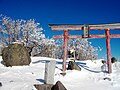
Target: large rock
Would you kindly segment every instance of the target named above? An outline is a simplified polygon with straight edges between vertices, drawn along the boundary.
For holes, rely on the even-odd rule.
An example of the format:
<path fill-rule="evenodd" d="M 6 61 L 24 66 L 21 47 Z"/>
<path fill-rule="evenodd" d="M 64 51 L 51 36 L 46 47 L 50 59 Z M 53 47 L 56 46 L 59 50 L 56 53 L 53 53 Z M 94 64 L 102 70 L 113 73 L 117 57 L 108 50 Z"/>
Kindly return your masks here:
<path fill-rule="evenodd" d="M 114 57 L 111 58 L 111 63 L 113 63 L 117 62 L 117 59 Z"/>
<path fill-rule="evenodd" d="M 69 61 L 67 70 L 77 70 L 81 71 L 81 69 L 75 62 L 71 61 Z"/>
<path fill-rule="evenodd" d="M 34 84 L 34 87 L 38 90 L 51 90 L 51 89 L 53 86 L 53 84 L 40 84 L 42 85 L 38 84 Z"/>
<path fill-rule="evenodd" d="M 1 88 L 2 84 L 0 81 L 0 86 Z"/>
<path fill-rule="evenodd" d="M 2 54 L 3 46 L 0 46 L 0 57 Z"/>
<path fill-rule="evenodd" d="M 35 88 L 38 90 L 67 90 L 63 84 L 59 81 L 57 81 L 55 85 L 51 84 L 34 84 Z"/>
<path fill-rule="evenodd" d="M 59 81 L 57 81 L 55 85 L 50 89 L 52 90 L 67 90 L 63 84 Z"/>
<path fill-rule="evenodd" d="M 14 44 L 11 44 L 7 46 L 9 47 L 5 47 L 2 51 L 2 56 L 4 65 L 8 67 L 9 66 L 16 66 L 29 65 L 31 61 L 31 59 L 27 50 L 26 47 L 20 44 L 16 44 L 18 43 Z"/>

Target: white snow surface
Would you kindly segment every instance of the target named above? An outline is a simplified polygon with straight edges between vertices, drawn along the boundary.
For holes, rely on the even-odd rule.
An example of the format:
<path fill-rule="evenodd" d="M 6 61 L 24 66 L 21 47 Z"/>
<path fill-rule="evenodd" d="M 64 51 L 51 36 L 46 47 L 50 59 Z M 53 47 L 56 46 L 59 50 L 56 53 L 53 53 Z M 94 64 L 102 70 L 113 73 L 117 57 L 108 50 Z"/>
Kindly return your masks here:
<path fill-rule="evenodd" d="M 33 85 L 36 84 L 44 84 L 44 79 L 45 65 L 46 61 L 55 60 L 56 60 L 56 67 L 54 77 L 54 85 L 57 81 L 61 81 L 63 84 L 67 89 L 68 90 L 120 90 L 120 62 L 116 62 L 116 63 L 112 65 L 112 73 L 110 74 L 108 74 L 101 72 L 101 67 L 102 65 L 101 60 L 91 61 L 92 60 L 80 61 L 76 61 L 77 64 L 81 67 L 81 71 L 73 70 L 67 70 L 65 76 L 63 76 L 59 73 L 63 72 L 61 71 L 62 67 L 62 60 L 48 58 L 46 57 L 31 57 L 32 61 L 30 65 L 28 66 L 20 66 L 6 67 L 4 66 L 0 63 L 0 78 L 0 82 L 2 83 L 2 87 L 1 85 L 0 90 L 36 90 Z M 107 80 L 108 79 L 104 80 L 105 77 L 107 77 L 111 79 L 111 81 Z M 0 62 L 1 62 L 2 61 L 2 57 L 0 55 Z"/>

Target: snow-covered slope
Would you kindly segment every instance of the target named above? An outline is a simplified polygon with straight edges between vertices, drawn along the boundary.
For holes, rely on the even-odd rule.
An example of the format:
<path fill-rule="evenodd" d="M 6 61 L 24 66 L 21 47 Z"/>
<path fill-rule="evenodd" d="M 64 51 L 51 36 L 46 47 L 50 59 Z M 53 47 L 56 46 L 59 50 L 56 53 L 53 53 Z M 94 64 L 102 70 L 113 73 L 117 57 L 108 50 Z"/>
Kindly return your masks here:
<path fill-rule="evenodd" d="M 43 84 L 44 82 L 44 76 L 45 62 L 48 61 L 52 60 L 56 60 L 57 64 L 56 62 L 55 77 L 54 75 L 55 79 L 54 83 L 56 83 L 56 81 L 60 80 L 64 85 L 67 89 L 68 90 L 120 90 L 120 63 L 118 62 L 114 64 L 113 65 L 113 73 L 109 75 L 102 72 L 101 71 L 101 64 L 102 66 L 101 60 L 96 60 L 96 62 L 93 62 L 89 60 L 85 61 L 76 61 L 76 62 L 82 69 L 81 71 L 73 70 L 67 70 L 65 76 L 63 76 L 59 73 L 63 72 L 61 71 L 62 65 L 62 60 L 58 60 L 44 57 L 31 57 L 32 59 L 32 61 L 30 65 L 28 66 L 22 66 L 4 67 L 1 63 L 0 66 L 0 82 L 2 83 L 2 87 L 0 87 L 0 90 L 35 90 L 34 86 L 32 85 L 37 84 Z M 104 80 L 105 77 L 109 77 L 111 80 L 112 81 L 106 80 Z M 2 57 L 0 57 L 0 61 L 2 61 Z"/>

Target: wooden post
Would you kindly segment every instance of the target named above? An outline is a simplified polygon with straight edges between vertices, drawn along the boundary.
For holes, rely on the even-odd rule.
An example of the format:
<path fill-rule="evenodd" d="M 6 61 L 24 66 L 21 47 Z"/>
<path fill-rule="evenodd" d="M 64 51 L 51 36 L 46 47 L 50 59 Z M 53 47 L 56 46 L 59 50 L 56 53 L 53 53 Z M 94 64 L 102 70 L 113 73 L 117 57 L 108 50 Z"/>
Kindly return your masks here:
<path fill-rule="evenodd" d="M 63 49 L 64 47 L 64 52 L 63 65 L 63 73 L 65 73 L 66 69 L 66 64 L 67 54 L 67 50 L 68 38 L 68 31 L 66 30 L 64 30 L 64 45 Z"/>
<path fill-rule="evenodd" d="M 106 31 L 105 29 L 106 37 L 106 43 L 107 55 L 107 59 L 108 71 L 109 74 L 112 73 L 111 61 L 111 57 L 110 44 L 110 33 L 108 28 Z"/>

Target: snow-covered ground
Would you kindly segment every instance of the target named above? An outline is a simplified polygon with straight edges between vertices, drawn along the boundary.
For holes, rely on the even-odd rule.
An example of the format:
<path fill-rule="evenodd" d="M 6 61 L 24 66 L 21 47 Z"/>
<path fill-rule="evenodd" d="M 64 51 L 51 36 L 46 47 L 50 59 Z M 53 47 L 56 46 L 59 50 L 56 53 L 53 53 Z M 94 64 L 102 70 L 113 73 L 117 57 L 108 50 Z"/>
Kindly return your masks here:
<path fill-rule="evenodd" d="M 89 60 L 85 61 L 76 61 L 77 64 L 81 66 L 82 70 L 81 71 L 73 70 L 68 70 L 67 69 L 65 77 L 60 74 L 61 72 L 62 64 L 62 60 L 50 59 L 51 58 L 41 57 L 31 57 L 32 59 L 32 61 L 30 65 L 28 66 L 20 66 L 6 67 L 4 66 L 0 63 L 0 80 L 1 84 L 2 82 L 2 87 L 0 87 L 0 90 L 35 90 L 35 89 L 33 85 L 36 84 L 43 84 L 44 82 L 44 76 L 45 62 L 48 61 L 52 60 L 56 60 L 56 62 L 55 77 L 54 75 L 55 80 L 54 82 L 55 84 L 58 80 L 62 82 L 63 84 L 67 89 L 68 90 L 120 90 L 120 62 L 118 62 L 112 65 L 113 66 L 112 70 L 113 68 L 112 74 L 109 75 L 102 72 L 101 71 L 101 64 L 102 66 L 101 60 L 96 60 L 96 62 L 93 62 Z M 104 80 L 105 77 L 109 77 L 111 80 L 112 81 L 106 80 Z M 0 62 L 1 62 L 2 61 L 2 57 L 0 55 Z"/>

